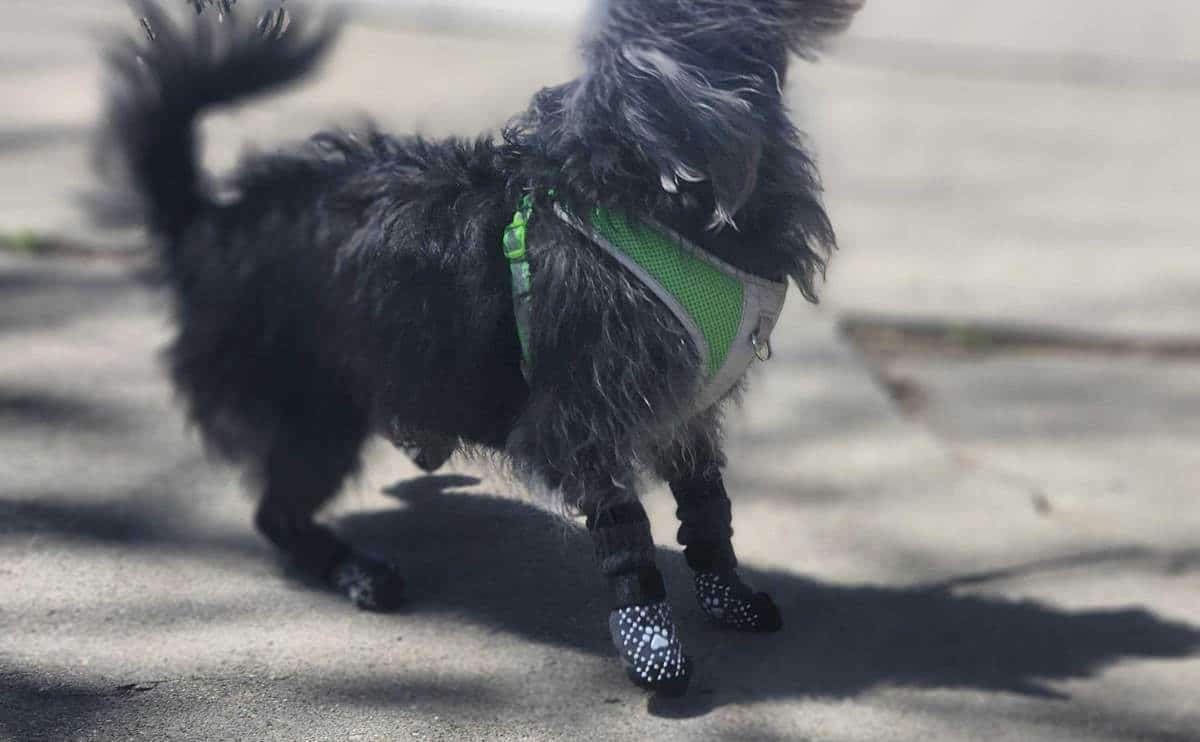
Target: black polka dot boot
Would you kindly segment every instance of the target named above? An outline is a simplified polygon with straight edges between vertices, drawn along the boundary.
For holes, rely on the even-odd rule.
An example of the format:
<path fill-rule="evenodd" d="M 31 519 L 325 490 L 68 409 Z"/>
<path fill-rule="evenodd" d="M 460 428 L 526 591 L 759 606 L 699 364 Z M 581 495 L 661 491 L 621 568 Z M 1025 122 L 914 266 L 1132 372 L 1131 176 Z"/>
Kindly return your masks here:
<path fill-rule="evenodd" d="M 704 613 L 713 621 L 723 626 L 741 631 L 754 632 L 773 632 L 782 629 L 782 619 L 778 608 L 770 597 L 764 592 L 755 593 L 741 579 L 735 570 L 721 572 L 701 571 L 695 573 L 697 599 Z"/>
<path fill-rule="evenodd" d="M 333 587 L 347 596 L 356 607 L 366 610 L 380 612 L 390 612 L 400 607 L 403 603 L 404 581 L 395 568 L 382 560 L 355 553 L 335 566 L 327 578 Z"/>
<path fill-rule="evenodd" d="M 681 695 L 687 690 L 692 668 L 691 661 L 683 653 L 669 604 L 664 601 L 643 606 L 632 606 L 616 609 L 610 614 L 609 623 L 610 632 L 621 662 L 629 678 L 638 686 L 668 695 Z"/>

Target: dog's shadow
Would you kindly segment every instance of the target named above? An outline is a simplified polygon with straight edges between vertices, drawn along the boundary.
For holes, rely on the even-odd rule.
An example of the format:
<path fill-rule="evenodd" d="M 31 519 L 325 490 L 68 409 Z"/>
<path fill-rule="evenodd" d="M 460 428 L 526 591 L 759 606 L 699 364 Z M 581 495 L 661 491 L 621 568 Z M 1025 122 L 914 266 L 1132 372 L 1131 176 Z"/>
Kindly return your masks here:
<path fill-rule="evenodd" d="M 908 589 L 828 585 L 786 572 L 742 568 L 747 581 L 772 593 L 784 612 L 785 630 L 773 635 L 743 635 L 720 630 L 705 624 L 692 604 L 690 577 L 679 553 L 661 550 L 659 556 L 687 645 L 698 663 L 691 706 L 799 696 L 850 697 L 879 685 L 999 691 L 1050 698 L 1064 698 L 1049 683 L 1089 676 L 1126 658 L 1181 658 L 1200 652 L 1200 628 L 1161 619 L 1142 609 L 1069 611 L 1034 602 L 957 595 L 943 589 Z M 407 505 L 401 509 L 347 516 L 338 525 L 354 542 L 399 561 L 410 581 L 413 613 L 446 611 L 526 637 L 606 656 L 612 651 L 603 625 L 607 609 L 586 533 L 531 505 L 487 495 L 445 491 L 477 482 L 467 477 L 426 477 L 397 484 L 388 491 Z M 669 704 L 658 710 L 673 714 Z"/>

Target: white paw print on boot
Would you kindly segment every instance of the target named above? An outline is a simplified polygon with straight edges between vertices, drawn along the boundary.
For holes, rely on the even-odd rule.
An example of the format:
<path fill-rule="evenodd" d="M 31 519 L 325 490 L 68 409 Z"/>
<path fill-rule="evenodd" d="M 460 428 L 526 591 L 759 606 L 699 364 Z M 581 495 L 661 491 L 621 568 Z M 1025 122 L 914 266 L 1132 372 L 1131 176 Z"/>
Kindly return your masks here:
<path fill-rule="evenodd" d="M 645 606 L 631 606 L 615 611 L 613 626 L 614 640 L 624 661 L 639 681 L 653 683 L 683 676 L 687 671 L 686 662 L 675 629 L 669 606 L 664 602 Z"/>

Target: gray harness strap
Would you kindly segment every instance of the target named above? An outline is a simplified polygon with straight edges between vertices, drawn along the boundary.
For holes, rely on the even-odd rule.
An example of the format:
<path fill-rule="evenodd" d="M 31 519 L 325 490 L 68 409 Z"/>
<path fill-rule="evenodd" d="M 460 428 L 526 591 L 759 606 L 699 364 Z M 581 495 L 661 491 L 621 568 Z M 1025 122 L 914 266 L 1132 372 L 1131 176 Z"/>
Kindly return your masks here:
<path fill-rule="evenodd" d="M 765 361 L 770 359 L 770 337 L 786 300 L 787 283 L 767 280 L 737 269 L 705 251 L 664 225 L 651 221 L 645 223 L 671 240 L 674 247 L 686 254 L 691 259 L 701 261 L 741 284 L 743 290 L 741 306 L 728 308 L 739 313 L 738 327 L 722 364 L 716 373 L 708 373 L 709 341 L 693 315 L 684 307 L 680 300 L 646 269 L 602 233 L 578 219 L 556 202 L 553 208 L 556 215 L 610 255 L 648 288 L 673 314 L 689 334 L 705 372 L 705 378 L 697 393 L 694 410 L 700 413 L 717 403 L 736 387 L 754 360 Z"/>

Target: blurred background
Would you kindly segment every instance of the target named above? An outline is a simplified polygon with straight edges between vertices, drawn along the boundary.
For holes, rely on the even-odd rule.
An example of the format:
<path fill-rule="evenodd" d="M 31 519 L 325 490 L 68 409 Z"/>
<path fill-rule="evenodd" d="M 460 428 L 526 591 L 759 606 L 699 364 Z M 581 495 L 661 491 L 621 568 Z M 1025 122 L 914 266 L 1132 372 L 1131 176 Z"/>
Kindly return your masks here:
<path fill-rule="evenodd" d="M 585 539 L 529 504 L 512 485 L 469 462 L 454 462 L 452 476 L 422 480 L 399 454 L 379 444 L 333 516 L 338 529 L 409 566 L 414 609 L 398 617 L 364 616 L 288 581 L 254 533 L 235 473 L 206 458 L 172 397 L 156 355 L 169 336 L 164 300 L 140 278 L 148 260 L 142 237 L 90 225 L 79 201 L 93 184 L 87 144 L 101 101 L 100 37 L 136 27 L 132 12 L 117 0 L 4 0 L 0 12 L 0 285 L 0 738 L 188 738 L 705 739 L 1197 740 L 1195 693 L 1200 680 L 1200 208 L 1200 6 L 1191 0 L 873 0 L 818 65 L 796 64 L 787 95 L 817 154 L 840 243 L 819 307 L 792 296 L 771 361 L 731 426 L 729 479 L 745 570 L 783 604 L 790 629 L 774 638 L 728 637 L 687 618 L 683 627 L 702 670 L 691 698 L 673 707 L 647 705 L 611 663 Z M 306 86 L 205 121 L 207 166 L 221 173 L 243 152 L 299 139 L 322 127 L 362 125 L 435 136 L 497 130 L 538 88 L 570 78 L 587 3 L 577 0 L 361 0 L 329 65 Z M 671 499 L 653 487 L 646 495 L 679 613 L 691 598 L 676 551 Z"/>

